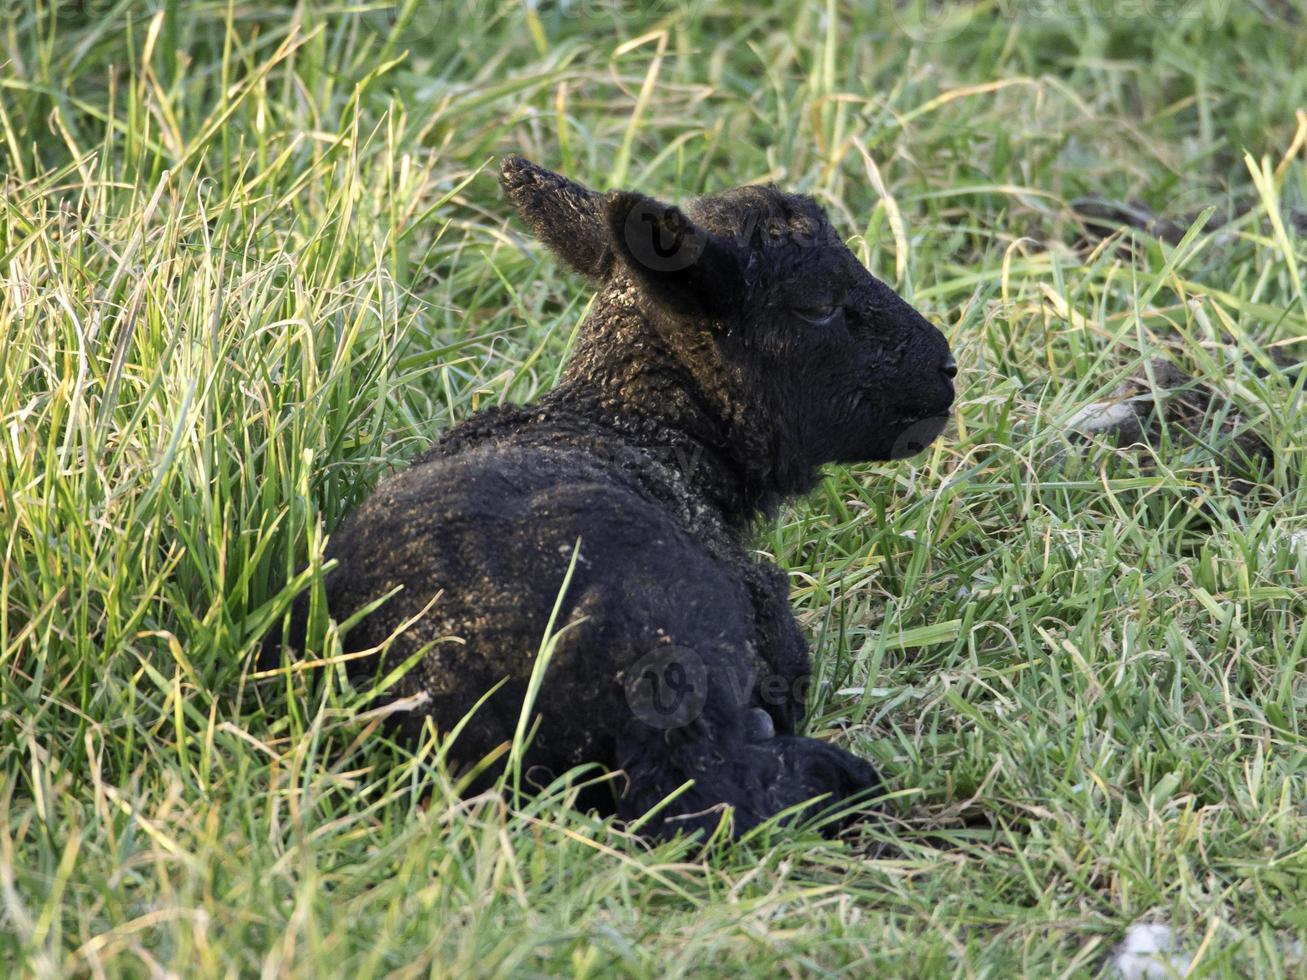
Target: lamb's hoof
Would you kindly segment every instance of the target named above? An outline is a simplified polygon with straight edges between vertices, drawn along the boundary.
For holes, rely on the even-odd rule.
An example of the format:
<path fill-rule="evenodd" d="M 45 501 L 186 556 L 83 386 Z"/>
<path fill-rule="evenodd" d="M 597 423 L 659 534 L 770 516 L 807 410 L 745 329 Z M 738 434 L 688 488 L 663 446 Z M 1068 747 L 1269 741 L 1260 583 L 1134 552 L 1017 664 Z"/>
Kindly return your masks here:
<path fill-rule="evenodd" d="M 761 708 L 753 708 L 746 712 L 744 723 L 744 736 L 746 741 L 750 743 L 764 742 L 775 737 L 776 733 L 774 723 L 769 713 Z"/>

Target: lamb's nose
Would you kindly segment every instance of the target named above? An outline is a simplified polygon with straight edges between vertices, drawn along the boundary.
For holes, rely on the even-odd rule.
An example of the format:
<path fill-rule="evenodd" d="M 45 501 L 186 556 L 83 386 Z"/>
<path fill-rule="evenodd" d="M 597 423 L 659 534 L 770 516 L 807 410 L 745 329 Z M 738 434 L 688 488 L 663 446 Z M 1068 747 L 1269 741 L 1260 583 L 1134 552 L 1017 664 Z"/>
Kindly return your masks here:
<path fill-rule="evenodd" d="M 944 375 L 950 379 L 954 379 L 958 373 L 957 363 L 951 353 L 946 359 L 941 366 L 941 370 Z"/>

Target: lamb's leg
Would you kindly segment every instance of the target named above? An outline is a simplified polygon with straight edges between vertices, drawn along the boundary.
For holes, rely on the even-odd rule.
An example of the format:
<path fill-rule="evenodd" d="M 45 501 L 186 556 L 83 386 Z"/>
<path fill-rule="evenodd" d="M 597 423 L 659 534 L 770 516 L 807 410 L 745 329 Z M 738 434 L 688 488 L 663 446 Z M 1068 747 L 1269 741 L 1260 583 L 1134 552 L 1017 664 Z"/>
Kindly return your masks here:
<path fill-rule="evenodd" d="M 843 808 L 876 795 L 880 782 L 871 764 L 837 747 L 811 738 L 784 735 L 749 742 L 740 730 L 721 740 L 699 730 L 679 736 L 675 733 L 634 732 L 619 745 L 619 758 L 627 779 L 617 810 L 624 820 L 638 819 L 689 780 L 695 782 L 640 828 L 642 833 L 666 838 L 678 833 L 710 832 L 720 823 L 725 803 L 734 808 L 732 831 L 736 837 L 785 809 L 816 800 L 799 814 L 800 820 L 833 808 Z M 833 823 L 822 829 L 832 834 L 839 826 Z"/>

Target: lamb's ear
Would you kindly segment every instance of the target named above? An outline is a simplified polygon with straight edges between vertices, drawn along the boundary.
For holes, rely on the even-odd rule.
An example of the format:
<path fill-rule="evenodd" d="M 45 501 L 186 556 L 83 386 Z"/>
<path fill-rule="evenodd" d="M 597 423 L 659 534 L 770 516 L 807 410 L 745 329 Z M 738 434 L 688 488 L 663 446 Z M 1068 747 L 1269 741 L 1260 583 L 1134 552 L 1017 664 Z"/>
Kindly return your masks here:
<path fill-rule="evenodd" d="M 501 160 L 501 185 L 519 215 L 537 237 L 575 270 L 592 279 L 599 280 L 605 277 L 612 262 L 604 213 L 604 196 L 516 155 L 511 155 Z"/>
<path fill-rule="evenodd" d="M 606 207 L 608 230 L 614 256 L 660 306 L 679 316 L 721 317 L 735 309 L 743 290 L 740 251 L 734 242 L 699 227 L 677 208 L 633 192 L 617 192 L 609 195 Z"/>

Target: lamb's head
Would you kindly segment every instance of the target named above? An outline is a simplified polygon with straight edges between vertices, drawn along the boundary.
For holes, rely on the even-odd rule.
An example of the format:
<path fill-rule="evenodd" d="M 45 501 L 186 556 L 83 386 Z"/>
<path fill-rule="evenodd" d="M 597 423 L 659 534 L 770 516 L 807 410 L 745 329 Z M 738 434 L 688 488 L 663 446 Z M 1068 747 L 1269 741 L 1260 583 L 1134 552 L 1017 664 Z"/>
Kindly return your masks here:
<path fill-rule="evenodd" d="M 843 243 L 816 202 L 768 187 L 749 186 L 692 201 L 685 212 L 632 192 L 596 193 L 515 156 L 503 161 L 503 184 L 524 220 L 563 260 L 604 287 L 591 318 L 594 335 L 634 310 L 653 328 L 665 349 L 701 390 L 697 394 L 733 425 L 764 437 L 752 450 L 769 453 L 781 489 L 804 481 L 801 475 L 826 462 L 898 459 L 920 451 L 944 430 L 952 400 L 956 367 L 944 336 L 890 288 L 869 273 Z M 623 336 L 591 335 L 588 356 L 622 364 L 649 354 L 620 348 Z"/>

